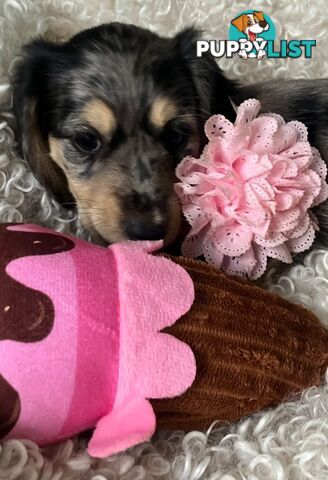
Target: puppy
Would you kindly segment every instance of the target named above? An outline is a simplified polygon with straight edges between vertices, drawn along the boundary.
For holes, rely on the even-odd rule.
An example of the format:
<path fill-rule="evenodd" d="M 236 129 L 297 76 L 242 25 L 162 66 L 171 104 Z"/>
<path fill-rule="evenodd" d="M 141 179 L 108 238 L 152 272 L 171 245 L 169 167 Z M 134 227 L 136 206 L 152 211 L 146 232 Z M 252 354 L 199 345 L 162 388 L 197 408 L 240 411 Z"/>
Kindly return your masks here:
<path fill-rule="evenodd" d="M 243 14 L 236 18 L 232 20 L 232 24 L 241 32 L 247 37 L 239 41 L 244 42 L 248 41 L 252 42 L 257 41 L 258 35 L 269 29 L 269 25 L 265 19 L 263 12 L 257 11 L 253 11 L 253 13 Z M 243 59 L 247 59 L 249 57 L 255 57 L 256 55 L 254 52 L 247 53 L 245 50 L 241 50 L 239 54 Z M 256 57 L 259 59 L 263 58 L 266 54 L 265 50 L 259 50 Z"/>
<path fill-rule="evenodd" d="M 167 245 L 178 235 L 180 220 L 180 208 L 173 189 L 176 165 L 187 154 L 198 155 L 205 142 L 203 131 L 204 122 L 212 113 L 221 113 L 233 119 L 234 114 L 229 98 L 235 91 L 235 85 L 226 79 L 211 56 L 196 58 L 196 44 L 199 34 L 194 28 L 188 28 L 172 38 L 164 38 L 147 30 L 131 25 L 112 23 L 81 32 L 66 43 L 56 44 L 39 39 L 33 41 L 24 48 L 22 57 L 13 76 L 14 108 L 17 117 L 19 141 L 22 153 L 39 179 L 64 206 L 76 205 L 83 225 L 94 235 L 94 239 L 108 243 L 127 240 L 164 239 Z"/>
<path fill-rule="evenodd" d="M 298 79 L 300 80 L 269 81 L 240 88 L 237 95 L 233 100 L 237 105 L 247 98 L 256 98 L 261 101 L 262 112 L 272 112 L 281 114 L 286 121 L 298 120 L 302 122 L 307 126 L 309 142 L 319 150 L 322 157 L 328 165 L 328 79 Z M 316 236 L 315 247 L 328 247 L 328 200 L 313 210 L 319 221 L 320 231 Z"/>

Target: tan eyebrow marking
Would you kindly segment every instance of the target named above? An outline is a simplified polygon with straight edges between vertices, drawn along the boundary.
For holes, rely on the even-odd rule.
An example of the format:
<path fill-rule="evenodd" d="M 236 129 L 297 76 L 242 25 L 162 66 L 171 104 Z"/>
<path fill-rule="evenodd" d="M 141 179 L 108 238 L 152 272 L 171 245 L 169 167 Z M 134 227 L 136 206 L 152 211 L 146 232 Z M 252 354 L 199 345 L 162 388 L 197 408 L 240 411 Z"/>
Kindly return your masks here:
<path fill-rule="evenodd" d="M 93 99 L 85 106 L 82 112 L 82 120 L 88 123 L 100 133 L 103 135 L 107 135 L 113 131 L 117 125 L 117 121 L 114 113 L 111 108 L 102 101 L 98 99 Z"/>
<path fill-rule="evenodd" d="M 151 107 L 149 117 L 150 121 L 155 127 L 160 128 L 164 126 L 168 121 L 172 119 L 178 114 L 178 110 L 177 106 L 173 100 L 167 97 L 160 96 L 155 99 Z"/>

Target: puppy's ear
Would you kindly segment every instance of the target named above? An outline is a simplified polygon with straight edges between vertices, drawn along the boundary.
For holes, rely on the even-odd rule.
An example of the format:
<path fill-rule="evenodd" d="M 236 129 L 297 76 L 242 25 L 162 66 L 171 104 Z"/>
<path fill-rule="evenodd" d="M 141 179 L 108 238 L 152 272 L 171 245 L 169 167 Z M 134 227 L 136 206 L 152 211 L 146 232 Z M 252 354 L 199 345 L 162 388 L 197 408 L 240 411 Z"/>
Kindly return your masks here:
<path fill-rule="evenodd" d="M 241 32 L 245 32 L 244 31 L 247 25 L 247 16 L 244 14 L 243 14 L 238 17 L 232 20 L 231 23 L 234 26 Z"/>
<path fill-rule="evenodd" d="M 265 21 L 264 15 L 263 12 L 259 11 L 255 12 L 254 10 L 253 15 L 260 21 Z"/>
<path fill-rule="evenodd" d="M 206 118 L 213 114 L 220 113 L 233 120 L 235 117 L 235 113 L 232 107 L 229 97 L 236 93 L 236 83 L 226 78 L 210 53 L 206 53 L 201 57 L 197 57 L 196 52 L 197 41 L 201 38 L 201 32 L 192 27 L 184 30 L 178 34 L 175 38 L 179 50 L 190 72 L 199 101 L 199 113 Z"/>
<path fill-rule="evenodd" d="M 43 92 L 49 91 L 49 76 L 51 72 L 51 63 L 58 52 L 59 46 L 42 40 L 35 40 L 24 47 L 22 57 L 16 66 L 12 79 L 14 102 L 14 112 L 17 120 L 18 140 L 22 156 L 26 159 L 36 177 L 53 195 L 60 203 L 72 202 L 72 196 L 68 189 L 67 180 L 64 173 L 56 163 L 50 158 L 47 127 L 42 111 L 47 108 L 44 103 Z"/>

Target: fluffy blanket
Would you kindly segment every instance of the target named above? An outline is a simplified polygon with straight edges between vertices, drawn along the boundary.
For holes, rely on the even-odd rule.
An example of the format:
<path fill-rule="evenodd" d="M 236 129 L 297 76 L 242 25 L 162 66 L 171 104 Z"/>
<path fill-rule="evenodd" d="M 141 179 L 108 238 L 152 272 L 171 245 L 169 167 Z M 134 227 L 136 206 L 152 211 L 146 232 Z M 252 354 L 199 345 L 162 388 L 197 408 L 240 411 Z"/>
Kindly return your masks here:
<path fill-rule="evenodd" d="M 317 39 L 313 58 L 258 60 L 224 59 L 219 63 L 231 78 L 238 78 L 245 82 L 292 77 L 312 78 L 326 76 L 328 60 L 326 50 L 328 37 L 325 0 L 318 0 L 311 4 L 305 0 L 259 0 L 254 5 L 242 0 L 204 0 L 200 2 L 195 0 L 92 0 L 0 0 L 0 221 L 31 221 L 49 226 L 61 231 L 81 232 L 72 214 L 63 211 L 48 196 L 33 177 L 24 161 L 16 155 L 10 110 L 12 100 L 8 77 L 22 44 L 35 35 L 46 35 L 48 39 L 64 39 L 83 28 L 113 20 L 134 23 L 154 30 L 168 36 L 185 26 L 195 24 L 204 29 L 207 38 L 226 38 L 229 22 L 240 12 L 251 7 L 265 11 L 275 22 L 278 39 Z M 83 451 L 83 441 L 69 441 L 59 446 L 42 451 L 34 444 L 24 441 L 9 441 L 4 443 L 0 452 L 0 479 L 57 480 L 79 479 L 84 480 L 142 479 L 213 480 L 257 480 L 328 479 L 328 384 L 319 388 L 314 388 L 271 411 L 261 412 L 235 425 L 214 426 L 207 432 L 176 433 L 171 434 L 159 433 L 151 443 L 140 446 L 124 454 L 99 461 L 89 458 Z M 265 279 L 266 287 L 294 301 L 302 303 L 315 312 L 324 324 L 328 324 L 328 249 L 312 252 L 302 264 L 287 269 L 282 276 L 272 270 Z"/>

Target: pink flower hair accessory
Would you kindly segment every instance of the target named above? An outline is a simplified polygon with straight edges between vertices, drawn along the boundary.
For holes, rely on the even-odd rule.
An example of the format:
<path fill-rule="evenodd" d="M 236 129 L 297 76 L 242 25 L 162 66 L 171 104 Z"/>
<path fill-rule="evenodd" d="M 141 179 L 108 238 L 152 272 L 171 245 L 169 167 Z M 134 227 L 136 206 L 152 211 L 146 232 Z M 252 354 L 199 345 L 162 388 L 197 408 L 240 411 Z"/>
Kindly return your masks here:
<path fill-rule="evenodd" d="M 192 228 L 181 246 L 183 255 L 193 257 L 204 256 L 207 261 L 231 274 L 257 279 L 265 272 L 268 256 L 286 263 L 292 263 L 292 254 L 304 251 L 312 245 L 318 226 L 317 217 L 309 210 L 328 199 L 328 186 L 326 182 L 327 168 L 318 151 L 309 144 L 306 125 L 296 121 L 286 123 L 280 115 L 270 113 L 258 116 L 261 106 L 258 100 L 248 99 L 239 106 L 234 125 L 222 115 L 211 116 L 205 124 L 205 132 L 209 141 L 199 159 L 188 156 L 177 166 L 176 174 L 180 182 L 174 187 L 181 201 L 183 213 Z"/>

